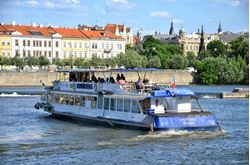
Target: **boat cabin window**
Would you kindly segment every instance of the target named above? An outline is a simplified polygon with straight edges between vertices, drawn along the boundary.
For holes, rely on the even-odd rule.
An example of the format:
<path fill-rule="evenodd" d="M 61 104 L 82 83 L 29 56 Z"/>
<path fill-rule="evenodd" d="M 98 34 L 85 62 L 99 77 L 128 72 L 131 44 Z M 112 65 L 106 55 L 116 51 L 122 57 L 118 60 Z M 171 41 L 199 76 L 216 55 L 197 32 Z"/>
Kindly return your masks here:
<path fill-rule="evenodd" d="M 97 98 L 96 97 L 92 97 L 91 100 L 91 108 L 96 108 L 97 102 Z"/>
<path fill-rule="evenodd" d="M 64 104 L 68 105 L 69 103 L 69 96 L 70 95 L 66 94 L 64 96 Z"/>
<path fill-rule="evenodd" d="M 123 111 L 123 99 L 117 99 L 117 111 Z"/>
<path fill-rule="evenodd" d="M 58 72 L 57 76 L 57 80 L 62 81 L 69 81 L 69 73 L 63 72 Z"/>
<path fill-rule="evenodd" d="M 128 99 L 124 99 L 124 112 L 129 112 L 130 110 L 131 102 L 132 101 Z"/>
<path fill-rule="evenodd" d="M 148 97 L 147 99 L 141 100 L 139 102 L 143 112 L 146 113 L 146 110 L 150 108 L 151 104 L 150 105 L 150 100 Z"/>
<path fill-rule="evenodd" d="M 137 101 L 136 100 L 132 100 L 132 113 L 140 113 L 140 107 Z"/>
<path fill-rule="evenodd" d="M 109 98 L 104 98 L 104 108 L 105 110 L 109 110 Z"/>
<path fill-rule="evenodd" d="M 70 105 L 74 105 L 74 96 L 72 95 L 70 95 L 69 103 Z"/>
<path fill-rule="evenodd" d="M 80 96 L 80 106 L 85 107 L 85 96 Z"/>
<path fill-rule="evenodd" d="M 75 104 L 76 106 L 80 106 L 80 96 L 75 96 Z"/>
<path fill-rule="evenodd" d="M 112 98 L 111 98 L 110 106 L 110 110 L 111 110 L 115 111 L 116 103 L 116 99 Z"/>
<path fill-rule="evenodd" d="M 60 94 L 60 97 L 59 104 L 63 104 L 64 102 L 64 95 L 62 94 Z"/>

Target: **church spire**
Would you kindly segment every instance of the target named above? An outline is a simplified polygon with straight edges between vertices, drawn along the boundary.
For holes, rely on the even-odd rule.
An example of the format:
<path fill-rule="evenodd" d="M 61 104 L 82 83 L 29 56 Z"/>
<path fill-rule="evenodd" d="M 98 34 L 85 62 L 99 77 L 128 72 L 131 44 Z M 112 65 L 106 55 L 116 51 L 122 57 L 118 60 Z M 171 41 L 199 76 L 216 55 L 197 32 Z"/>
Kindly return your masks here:
<path fill-rule="evenodd" d="M 173 24 L 173 18 L 171 21 L 171 26 L 169 31 L 169 35 L 171 35 L 175 34 Z"/>
<path fill-rule="evenodd" d="M 201 35 L 199 47 L 198 58 L 201 59 L 206 58 L 204 57 L 205 53 L 205 48 L 204 37 L 203 24 L 201 27 Z"/>
<path fill-rule="evenodd" d="M 218 34 L 222 33 L 221 20 L 219 23 Z"/>

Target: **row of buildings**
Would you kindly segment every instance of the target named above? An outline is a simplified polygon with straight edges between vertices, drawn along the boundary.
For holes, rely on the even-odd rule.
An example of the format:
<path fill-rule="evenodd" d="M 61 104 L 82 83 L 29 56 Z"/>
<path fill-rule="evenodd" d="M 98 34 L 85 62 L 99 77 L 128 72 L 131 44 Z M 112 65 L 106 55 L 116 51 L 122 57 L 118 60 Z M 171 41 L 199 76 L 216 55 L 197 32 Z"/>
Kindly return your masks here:
<path fill-rule="evenodd" d="M 190 34 L 186 33 L 185 29 L 183 27 L 179 29 L 179 33 L 175 33 L 174 26 L 172 21 L 170 25 L 170 28 L 169 33 L 165 34 L 161 34 L 161 33 L 156 31 L 155 34 L 146 36 L 145 35 L 144 40 L 148 37 L 152 36 L 154 38 L 166 43 L 182 45 L 185 55 L 188 52 L 194 52 L 197 56 L 199 52 L 199 48 L 201 40 L 201 33 L 204 29 L 198 29 L 198 31 Z M 234 33 L 227 31 L 223 32 L 222 27 L 220 22 L 219 25 L 217 33 L 209 34 L 204 33 L 204 43 L 205 49 L 209 42 L 216 40 L 219 40 L 226 44 L 227 44 L 238 37 L 243 36 L 247 42 L 249 38 L 249 34 L 248 32 L 242 33 Z"/>
<path fill-rule="evenodd" d="M 134 42 L 134 37 L 129 28 L 127 28 L 123 25 L 109 24 L 103 28 L 96 27 L 79 26 L 78 28 L 52 27 L 53 26 L 46 27 L 39 25 L 33 24 L 28 26 L 20 25 L 16 25 L 14 21 L 10 24 L 0 24 L 0 56 L 14 57 L 15 55 L 19 55 L 21 57 L 33 56 L 35 57 L 44 56 L 51 60 L 55 58 L 61 58 L 59 59 L 70 58 L 90 58 L 93 56 L 97 56 L 101 58 L 109 58 L 114 57 L 121 53 L 125 53 L 125 45 L 129 44 Z"/>
<path fill-rule="evenodd" d="M 204 48 L 208 43 L 214 40 L 220 40 L 225 43 L 228 43 L 234 39 L 238 38 L 239 36 L 243 36 L 248 42 L 248 32 L 239 34 L 228 32 L 223 32 L 220 22 L 218 29 L 218 33 L 210 34 L 203 33 L 203 29 L 199 30 L 195 33 L 187 34 L 184 28 L 179 29 L 179 33 L 175 33 L 173 21 L 170 25 L 170 29 L 168 34 L 162 34 L 156 31 L 154 35 L 149 35 L 143 36 L 142 28 L 137 32 L 137 36 L 133 35 L 132 29 L 124 25 L 108 24 L 104 27 L 94 26 L 79 25 L 75 28 L 57 27 L 39 25 L 33 24 L 28 26 L 17 24 L 12 20 L 11 24 L 0 24 L 0 56 L 14 57 L 15 55 L 19 55 L 21 57 L 32 56 L 36 57 L 45 56 L 51 61 L 56 58 L 64 59 L 67 58 L 90 58 L 94 56 L 102 58 L 111 58 L 116 56 L 121 53 L 125 53 L 125 48 L 126 44 L 135 44 L 137 39 L 141 44 L 147 37 L 152 37 L 166 43 L 182 45 L 184 53 L 193 52 L 198 55 L 201 39 L 201 31 L 203 35 Z"/>

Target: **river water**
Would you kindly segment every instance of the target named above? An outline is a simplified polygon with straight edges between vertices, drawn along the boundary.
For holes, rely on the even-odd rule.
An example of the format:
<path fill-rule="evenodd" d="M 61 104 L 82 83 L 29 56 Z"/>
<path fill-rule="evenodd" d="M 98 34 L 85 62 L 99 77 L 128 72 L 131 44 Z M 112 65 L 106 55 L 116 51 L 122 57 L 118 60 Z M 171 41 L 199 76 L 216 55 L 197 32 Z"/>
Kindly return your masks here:
<path fill-rule="evenodd" d="M 151 133 L 133 130 L 107 128 L 99 126 L 88 126 L 54 119 L 50 117 L 48 113 L 34 109 L 34 104 L 39 101 L 39 96 L 35 95 L 20 95 L 16 94 L 6 95 L 0 95 L 0 164 L 101 164 L 198 164 L 249 164 L 249 125 L 249 99 L 230 99 L 208 98 L 201 100 L 201 104 L 205 109 L 215 113 L 223 128 L 223 133 L 199 132 L 173 131 L 175 130 L 159 133 Z M 189 87 L 197 91 L 203 90 L 210 91 L 217 87 L 200 86 L 196 87 Z M 226 89 L 229 87 L 222 87 L 221 89 Z"/>

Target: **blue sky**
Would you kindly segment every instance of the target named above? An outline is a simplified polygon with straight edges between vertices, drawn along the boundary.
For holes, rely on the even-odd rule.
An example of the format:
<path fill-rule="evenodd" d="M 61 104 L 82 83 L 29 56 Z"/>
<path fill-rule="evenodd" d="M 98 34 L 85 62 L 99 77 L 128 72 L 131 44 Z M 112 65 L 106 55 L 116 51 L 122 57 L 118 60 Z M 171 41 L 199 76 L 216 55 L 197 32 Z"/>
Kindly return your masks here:
<path fill-rule="evenodd" d="M 174 22 L 175 32 L 178 32 L 179 28 L 183 27 L 187 33 L 196 32 L 202 24 L 206 33 L 213 33 L 217 32 L 219 21 L 221 21 L 223 30 L 235 32 L 242 31 L 248 31 L 249 23 L 249 5 L 248 0 L 0 0 L 0 21 L 4 23 L 9 23 L 14 19 L 16 23 L 27 24 L 34 22 L 38 24 L 72 27 L 76 27 L 78 24 L 93 25 L 97 24 L 102 26 L 108 23 L 123 24 L 133 28 L 134 34 L 139 28 L 143 28 L 144 34 L 151 34 L 155 31 L 159 31 L 162 33 L 166 33 L 169 31 L 171 18 Z"/>

